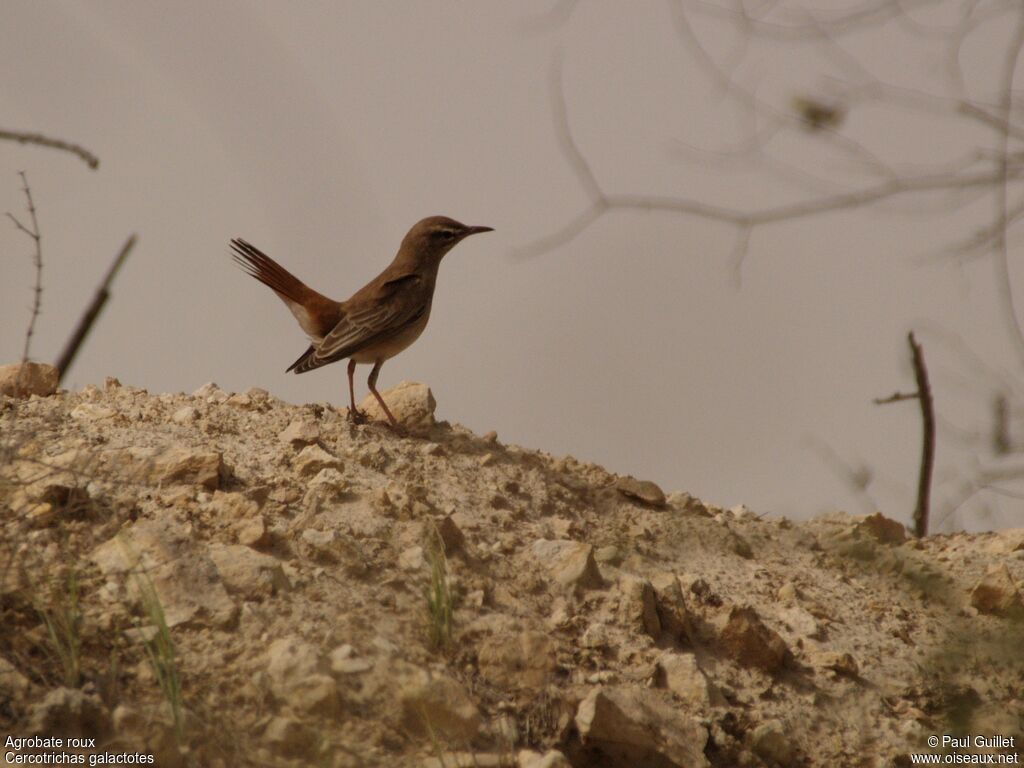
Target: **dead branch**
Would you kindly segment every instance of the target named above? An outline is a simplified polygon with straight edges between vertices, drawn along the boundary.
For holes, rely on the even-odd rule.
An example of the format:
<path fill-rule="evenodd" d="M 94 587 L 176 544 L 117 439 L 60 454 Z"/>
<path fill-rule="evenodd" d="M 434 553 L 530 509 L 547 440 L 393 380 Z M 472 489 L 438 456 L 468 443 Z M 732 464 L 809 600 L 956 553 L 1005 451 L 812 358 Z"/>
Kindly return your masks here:
<path fill-rule="evenodd" d="M 877 405 L 882 405 L 907 400 L 919 398 L 919 392 L 907 393 L 895 392 L 894 394 L 884 398 L 877 398 L 873 399 L 873 403 Z"/>
<path fill-rule="evenodd" d="M 1024 157 L 1005 152 L 1001 154 L 1001 162 L 978 170 L 970 167 L 944 166 L 913 174 L 900 174 L 877 159 L 874 155 L 834 130 L 824 128 L 818 132 L 844 152 L 855 156 L 883 178 L 856 189 L 815 196 L 758 210 L 745 210 L 715 205 L 692 199 L 636 194 L 610 194 L 603 189 L 590 164 L 576 142 L 571 129 L 562 82 L 561 55 L 555 55 L 549 76 L 552 110 L 559 147 L 589 200 L 588 206 L 559 228 L 515 250 L 513 255 L 526 257 L 538 255 L 569 243 L 610 209 L 667 212 L 694 216 L 730 225 L 736 230 L 733 260 L 738 274 L 747 253 L 750 239 L 758 226 L 795 220 L 835 211 L 858 209 L 905 195 L 938 192 L 982 192 L 1024 178 Z M 799 128 L 806 124 L 798 114 L 786 115 L 771 107 L 737 84 L 715 64 L 708 53 L 701 47 L 688 23 L 681 2 L 675 2 L 672 9 L 680 34 L 693 43 L 701 64 L 721 87 L 752 115 L 767 114 L 773 132 L 788 124 Z M 967 109 L 963 100 L 949 100 L 923 95 L 924 99 L 948 103 L 950 111 L 992 124 L 981 107 Z M 1008 116 L 994 121 L 1007 137 L 1018 129 L 1011 125 Z M 754 125 L 755 134 L 763 133 L 765 127 Z"/>
<path fill-rule="evenodd" d="M 920 400 L 923 425 L 923 437 L 922 454 L 918 485 L 917 502 L 913 517 L 916 536 L 923 537 L 927 535 L 929 512 L 931 482 L 934 465 L 935 443 L 935 420 L 933 399 L 926 366 L 921 345 L 916 340 L 914 335 L 912 331 L 908 335 L 908 341 L 911 348 L 913 367 L 918 388 L 916 392 L 907 394 L 898 392 L 887 398 L 876 399 L 872 402 L 880 405 L 912 399 Z"/>
<path fill-rule="evenodd" d="M 77 353 L 103 308 L 109 296 L 109 288 L 118 271 L 134 246 L 136 241 L 136 237 L 133 233 L 127 240 L 112 263 L 91 302 L 87 308 L 67 343 L 55 365 L 59 372 L 59 382 L 62 381 L 72 364 Z"/>
<path fill-rule="evenodd" d="M 32 133 L 0 129 L 0 140 L 8 140 L 20 143 L 27 143 L 66 151 L 76 155 L 86 163 L 94 171 L 99 165 L 99 160 L 97 156 L 80 145 L 58 139 L 51 138 L 38 133 Z"/>
<path fill-rule="evenodd" d="M 22 359 L 22 364 L 29 361 L 30 344 L 34 331 L 35 323 L 41 311 L 41 298 L 42 290 L 41 275 L 42 269 L 41 236 L 38 225 L 36 210 L 25 171 L 19 171 L 30 217 L 31 228 L 24 225 L 10 211 L 6 214 L 20 231 L 24 233 L 34 241 L 34 250 L 33 259 L 36 277 L 33 292 L 33 301 L 29 325 L 25 337 Z"/>
<path fill-rule="evenodd" d="M 1013 104 L 1013 88 L 1015 72 L 1021 49 L 1024 44 L 1024 6 L 1017 13 L 1017 23 L 1012 42 L 1006 52 L 1000 87 L 1000 123 L 997 127 L 1000 178 L 995 186 L 994 211 L 995 235 L 993 246 L 993 264 L 996 275 L 996 285 L 1004 316 L 1018 357 L 1024 363 L 1024 336 L 1017 313 L 1009 272 L 1007 245 L 1008 197 L 1008 185 L 1010 165 L 1009 142 L 1010 135 L 1009 128 Z"/>

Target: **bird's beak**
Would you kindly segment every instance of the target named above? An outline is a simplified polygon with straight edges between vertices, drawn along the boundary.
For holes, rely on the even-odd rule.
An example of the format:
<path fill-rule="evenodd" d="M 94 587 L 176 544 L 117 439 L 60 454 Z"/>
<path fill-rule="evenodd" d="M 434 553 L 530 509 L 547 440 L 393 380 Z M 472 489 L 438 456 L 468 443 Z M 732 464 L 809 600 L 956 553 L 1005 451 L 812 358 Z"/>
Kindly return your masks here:
<path fill-rule="evenodd" d="M 468 236 L 474 234 L 487 232 L 494 231 L 493 228 L 486 226 L 474 226 L 468 227 L 464 230 L 464 236 Z"/>

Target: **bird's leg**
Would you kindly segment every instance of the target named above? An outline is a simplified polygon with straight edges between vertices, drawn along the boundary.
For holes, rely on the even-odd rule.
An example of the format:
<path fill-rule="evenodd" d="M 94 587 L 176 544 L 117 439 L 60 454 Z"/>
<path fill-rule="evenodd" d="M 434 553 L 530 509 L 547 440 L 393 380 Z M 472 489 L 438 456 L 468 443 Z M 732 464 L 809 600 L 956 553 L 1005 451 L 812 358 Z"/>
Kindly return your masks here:
<path fill-rule="evenodd" d="M 368 379 L 368 387 L 377 400 L 395 430 L 399 429 L 399 424 L 388 408 L 384 400 L 376 388 L 376 383 L 378 375 L 383 363 L 383 360 L 376 361 Z"/>
<path fill-rule="evenodd" d="M 347 370 L 350 393 L 350 402 L 349 419 L 352 423 L 359 424 L 364 423 L 366 419 L 365 415 L 357 409 L 354 396 L 354 383 L 353 378 L 356 365 L 356 361 L 350 358 Z"/>

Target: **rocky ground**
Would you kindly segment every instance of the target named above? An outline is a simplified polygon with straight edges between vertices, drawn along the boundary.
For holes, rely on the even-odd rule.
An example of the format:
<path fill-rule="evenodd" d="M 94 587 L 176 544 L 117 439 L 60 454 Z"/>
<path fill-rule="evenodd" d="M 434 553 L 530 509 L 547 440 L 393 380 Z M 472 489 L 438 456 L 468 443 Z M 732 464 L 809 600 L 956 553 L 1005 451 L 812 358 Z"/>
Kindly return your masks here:
<path fill-rule="evenodd" d="M 836 513 L 799 524 L 739 507 L 729 510 L 588 464 L 506 444 L 433 418 L 433 399 L 423 385 L 401 385 L 386 396 L 406 428 L 402 436 L 375 422 L 353 427 L 333 405 L 289 405 L 258 389 L 233 395 L 209 383 L 192 394 L 153 394 L 109 380 L 100 388 L 26 396 L 54 389 L 39 370 L 14 384 L 0 373 L 0 552 L 0 728 L 5 760 L 48 751 L 43 741 L 11 753 L 10 738 L 87 738 L 76 755 L 151 755 L 160 766 L 872 766 L 907 765 L 931 735 L 1016 736 L 1016 745 L 973 751 L 1013 755 L 1024 727 L 1024 637 L 1019 586 L 1024 574 L 1024 530 L 907 539 L 902 526 L 881 516 L 857 517 Z"/>

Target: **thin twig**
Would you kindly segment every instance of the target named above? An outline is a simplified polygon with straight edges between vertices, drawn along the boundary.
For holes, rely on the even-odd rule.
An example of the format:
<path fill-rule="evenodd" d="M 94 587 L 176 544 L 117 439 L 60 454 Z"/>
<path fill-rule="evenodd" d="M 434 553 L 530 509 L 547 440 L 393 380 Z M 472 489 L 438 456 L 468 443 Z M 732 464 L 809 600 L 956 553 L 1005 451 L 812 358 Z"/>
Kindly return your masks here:
<path fill-rule="evenodd" d="M 0 129 L 0 140 L 7 140 L 38 145 L 66 151 L 76 155 L 86 163 L 94 171 L 99 165 L 99 160 L 97 156 L 80 145 L 48 137 L 38 133 L 32 133 Z"/>
<path fill-rule="evenodd" d="M 877 405 L 881 405 L 913 399 L 919 399 L 919 392 L 909 393 L 905 393 L 897 392 L 885 398 L 877 398 L 873 399 L 873 403 Z"/>
<path fill-rule="evenodd" d="M 30 321 L 25 336 L 22 359 L 23 364 L 29 361 L 30 345 L 34 330 L 36 320 L 41 311 L 41 302 L 42 286 L 41 277 L 42 269 L 41 236 L 38 225 L 36 210 L 25 171 L 18 171 L 23 183 L 23 189 L 27 202 L 27 208 L 30 216 L 31 228 L 25 226 L 10 212 L 5 213 L 17 228 L 31 238 L 34 242 L 34 250 L 33 259 L 36 277 Z"/>
<path fill-rule="evenodd" d="M 78 351 L 87 336 L 109 297 L 109 288 L 118 271 L 134 246 L 136 241 L 136 237 L 133 233 L 125 242 L 98 288 L 90 304 L 87 308 L 67 343 L 55 365 L 59 373 L 59 382 L 63 379 L 71 366 Z"/>
<path fill-rule="evenodd" d="M 908 335 L 908 341 L 911 348 L 913 366 L 918 389 L 913 393 L 902 393 L 898 392 L 887 398 L 875 399 L 874 403 L 879 405 L 913 399 L 920 401 L 923 426 L 922 454 L 919 475 L 917 501 L 913 517 L 916 537 L 923 537 L 927 535 L 929 512 L 931 483 L 934 465 L 935 445 L 935 425 L 934 404 L 922 347 L 916 340 L 914 335 L 912 331 Z"/>

